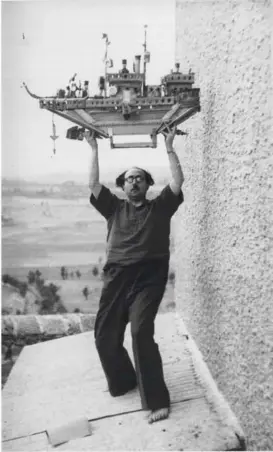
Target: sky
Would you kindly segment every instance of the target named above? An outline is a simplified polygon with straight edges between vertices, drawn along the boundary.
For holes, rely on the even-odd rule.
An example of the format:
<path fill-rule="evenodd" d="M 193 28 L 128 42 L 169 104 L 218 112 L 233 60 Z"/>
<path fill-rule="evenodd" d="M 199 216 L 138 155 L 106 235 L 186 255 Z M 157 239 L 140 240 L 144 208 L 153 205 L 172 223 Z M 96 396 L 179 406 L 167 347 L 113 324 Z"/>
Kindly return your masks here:
<path fill-rule="evenodd" d="M 43 180 L 64 176 L 64 179 L 87 175 L 90 156 L 90 149 L 88 143 L 69 140 L 65 137 L 67 128 L 73 124 L 55 115 L 54 119 L 59 137 L 56 143 L 56 155 L 53 154 L 53 142 L 50 138 L 52 131 L 52 113 L 39 108 L 38 101 L 30 97 L 22 86 L 22 82 L 26 82 L 30 90 L 38 95 L 46 96 L 55 95 L 57 89 L 66 86 L 70 77 L 77 71 L 79 80 L 90 80 L 90 94 L 98 94 L 98 77 L 104 73 L 103 59 L 105 46 L 102 34 L 107 33 L 110 41 L 109 56 L 114 60 L 114 66 L 110 71 L 117 72 L 121 67 L 121 59 L 126 58 L 130 70 L 135 54 L 143 54 L 144 25 L 148 25 L 147 34 L 147 48 L 151 53 L 151 60 L 147 68 L 147 84 L 160 84 L 160 78 L 174 68 L 175 58 L 175 0 L 40 0 L 24 1 L 2 1 L 2 173 L 2 177 L 32 180 Z M 169 169 L 162 136 L 156 149 L 110 149 L 109 140 L 99 140 L 99 157 L 101 178 L 134 165 L 144 167 L 155 174 L 157 167 L 161 174 Z"/>

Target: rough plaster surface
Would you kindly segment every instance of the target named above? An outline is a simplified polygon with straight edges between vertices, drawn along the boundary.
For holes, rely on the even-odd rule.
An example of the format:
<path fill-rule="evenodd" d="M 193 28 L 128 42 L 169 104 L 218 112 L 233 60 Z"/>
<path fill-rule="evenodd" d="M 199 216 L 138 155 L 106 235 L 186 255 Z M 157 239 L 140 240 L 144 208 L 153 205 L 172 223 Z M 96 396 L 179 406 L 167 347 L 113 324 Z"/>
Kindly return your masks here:
<path fill-rule="evenodd" d="M 272 428 L 273 424 L 273 347 L 272 308 L 273 304 L 272 267 L 272 185 L 273 163 L 272 128 L 272 87 L 270 34 L 272 26 L 272 15 L 270 2 L 265 0 L 212 1 L 176 0 L 176 59 L 181 63 L 181 69 L 192 69 L 196 74 L 196 86 L 201 88 L 201 113 L 184 124 L 190 135 L 186 138 L 177 138 L 176 147 L 182 163 L 186 179 L 184 189 L 185 201 L 175 218 L 176 242 L 176 303 L 189 331 L 200 349 L 217 383 L 227 398 L 245 431 L 249 449 L 262 450 L 273 450 Z"/>

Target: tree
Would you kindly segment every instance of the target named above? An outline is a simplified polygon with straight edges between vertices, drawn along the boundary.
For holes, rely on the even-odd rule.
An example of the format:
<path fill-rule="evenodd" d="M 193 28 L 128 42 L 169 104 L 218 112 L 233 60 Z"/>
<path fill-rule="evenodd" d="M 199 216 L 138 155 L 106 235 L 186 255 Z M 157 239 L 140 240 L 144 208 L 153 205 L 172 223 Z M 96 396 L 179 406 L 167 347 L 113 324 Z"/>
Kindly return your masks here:
<path fill-rule="evenodd" d="M 81 313 L 80 309 L 79 308 L 75 308 L 74 311 L 74 313 Z"/>
<path fill-rule="evenodd" d="M 36 270 L 35 273 L 35 278 L 36 280 L 40 279 L 40 278 L 42 274 L 39 270 Z"/>
<path fill-rule="evenodd" d="M 67 279 L 68 273 L 67 274 L 67 270 L 63 265 L 61 268 L 61 276 L 63 280 Z"/>
<path fill-rule="evenodd" d="M 58 291 L 58 290 L 61 288 L 52 283 L 50 283 L 49 286 L 49 288 L 54 295 L 56 295 Z"/>
<path fill-rule="evenodd" d="M 61 299 L 58 293 L 60 287 L 59 287 L 52 283 L 48 285 L 45 284 L 45 280 L 41 278 L 42 273 L 38 270 L 34 271 L 36 272 L 30 271 L 28 274 L 28 282 L 23 282 L 7 274 L 2 275 L 2 279 L 3 283 L 7 283 L 16 288 L 19 292 L 22 297 L 25 297 L 28 289 L 28 284 L 35 282 L 37 288 L 40 294 L 42 302 L 35 300 L 35 304 L 39 305 L 39 314 L 48 314 L 63 313 L 67 312 L 66 307 L 62 304 Z M 5 312 L 2 308 L 2 315 L 8 314 L 11 312 Z M 19 315 L 19 312 L 16 313 Z"/>
<path fill-rule="evenodd" d="M 13 277 L 7 274 L 3 274 L 5 275 L 2 275 L 2 282 L 5 284 L 9 284 L 17 289 L 22 297 L 24 297 L 27 291 L 28 286 L 27 283 L 23 282 L 22 282 L 16 278 Z"/>
<path fill-rule="evenodd" d="M 96 266 L 94 266 L 92 270 L 93 277 L 94 275 L 95 277 L 98 276 L 99 272 L 98 267 Z"/>
<path fill-rule="evenodd" d="M 43 315 L 46 314 L 50 314 L 54 312 L 54 301 L 52 298 L 48 297 L 45 298 L 44 297 L 41 303 L 40 310 L 39 314 Z"/>
<path fill-rule="evenodd" d="M 4 284 L 8 284 L 10 279 L 10 276 L 7 274 L 3 274 L 2 277 L 2 281 Z"/>
<path fill-rule="evenodd" d="M 59 301 L 57 305 L 56 312 L 57 313 L 62 314 L 67 313 L 67 310 L 61 301 Z"/>
<path fill-rule="evenodd" d="M 89 291 L 88 287 L 86 285 L 82 291 L 83 294 L 86 300 L 88 299 Z"/>
<path fill-rule="evenodd" d="M 11 276 L 7 274 L 3 274 L 5 275 L 2 275 L 2 282 L 6 284 L 6 283 L 9 284 L 14 287 L 19 288 L 21 282 L 18 279 Z"/>
<path fill-rule="evenodd" d="M 78 269 L 76 272 L 76 275 L 79 280 L 81 277 L 81 273 Z"/>
<path fill-rule="evenodd" d="M 36 280 L 36 285 L 39 291 L 40 291 L 40 293 L 43 288 L 45 284 L 44 283 L 44 279 L 39 279 L 41 278 L 37 279 Z"/>
<path fill-rule="evenodd" d="M 67 311 L 64 305 L 62 304 L 61 299 L 58 293 L 59 287 L 52 283 L 51 282 L 48 286 L 44 284 L 44 280 L 40 280 L 39 291 L 42 298 L 41 306 L 40 307 L 39 314 L 43 315 L 46 314 L 50 314 L 63 313 L 67 312 Z"/>
<path fill-rule="evenodd" d="M 19 288 L 19 292 L 22 297 L 25 297 L 26 293 L 27 293 L 28 287 L 27 283 L 23 282 L 21 284 L 20 282 Z"/>
<path fill-rule="evenodd" d="M 29 271 L 28 273 L 27 280 L 28 278 L 28 283 L 31 284 L 33 284 L 34 283 L 36 278 L 34 277 L 36 276 L 34 272 L 33 271 Z"/>

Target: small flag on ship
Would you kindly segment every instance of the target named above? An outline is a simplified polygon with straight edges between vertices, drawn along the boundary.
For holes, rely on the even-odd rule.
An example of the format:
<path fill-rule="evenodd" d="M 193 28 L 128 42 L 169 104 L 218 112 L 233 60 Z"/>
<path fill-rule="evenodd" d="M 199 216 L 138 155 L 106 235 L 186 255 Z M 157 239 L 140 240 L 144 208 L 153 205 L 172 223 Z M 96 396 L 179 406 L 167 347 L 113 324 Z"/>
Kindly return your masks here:
<path fill-rule="evenodd" d="M 112 68 L 113 66 L 113 60 L 112 59 L 108 59 L 106 62 L 106 64 L 108 68 Z"/>
<path fill-rule="evenodd" d="M 146 51 L 144 55 L 144 61 L 148 63 L 150 62 L 150 52 Z"/>

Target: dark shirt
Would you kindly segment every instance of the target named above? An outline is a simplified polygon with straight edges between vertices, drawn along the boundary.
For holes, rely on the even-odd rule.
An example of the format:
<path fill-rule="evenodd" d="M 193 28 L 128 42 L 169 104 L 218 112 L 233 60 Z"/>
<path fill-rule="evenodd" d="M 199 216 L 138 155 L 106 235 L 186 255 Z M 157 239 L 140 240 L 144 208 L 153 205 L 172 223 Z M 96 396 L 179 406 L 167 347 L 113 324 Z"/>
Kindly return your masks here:
<path fill-rule="evenodd" d="M 169 259 L 170 255 L 170 226 L 171 218 L 177 210 L 179 206 L 184 200 L 182 190 L 177 196 L 173 192 L 168 184 L 155 199 L 150 200 L 146 200 L 142 206 L 137 207 L 128 201 L 117 197 L 107 188 L 103 185 L 97 200 L 92 193 L 89 202 L 104 216 L 107 221 L 107 264 L 129 265 L 142 261 L 157 259 Z"/>

